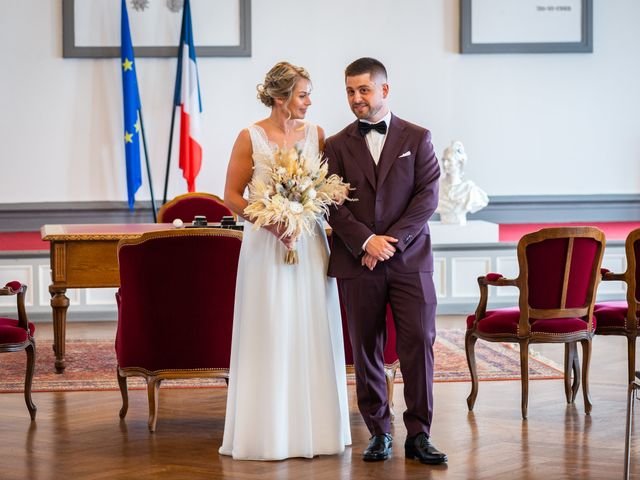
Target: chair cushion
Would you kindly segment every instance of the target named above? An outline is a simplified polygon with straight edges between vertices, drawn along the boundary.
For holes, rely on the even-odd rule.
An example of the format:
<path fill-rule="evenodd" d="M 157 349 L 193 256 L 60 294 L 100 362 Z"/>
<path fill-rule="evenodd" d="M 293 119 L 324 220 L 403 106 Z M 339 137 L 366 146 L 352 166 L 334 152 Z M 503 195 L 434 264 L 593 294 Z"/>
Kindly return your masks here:
<path fill-rule="evenodd" d="M 0 317 L 0 344 L 4 344 L 21 343 L 27 340 L 27 333 L 25 329 L 18 327 L 18 320 L 8 318 Z M 33 336 L 35 329 L 35 325 L 29 321 L 29 328 L 31 336 Z"/>
<path fill-rule="evenodd" d="M 500 334 L 517 335 L 520 311 L 517 307 L 507 308 L 487 311 L 485 316 L 479 323 L 477 328 L 481 333 L 492 334 Z M 572 318 L 552 319 L 531 319 L 531 331 L 534 333 L 571 333 L 583 331 L 587 329 L 587 323 L 579 317 Z M 467 328 L 470 329 L 475 321 L 475 314 L 467 317 Z M 596 320 L 594 316 L 593 323 L 595 329 Z"/>
<path fill-rule="evenodd" d="M 601 327 L 620 327 L 624 328 L 626 325 L 628 305 L 626 301 L 612 301 L 608 302 L 597 303 L 594 308 L 594 314 L 598 321 L 598 325 Z"/>

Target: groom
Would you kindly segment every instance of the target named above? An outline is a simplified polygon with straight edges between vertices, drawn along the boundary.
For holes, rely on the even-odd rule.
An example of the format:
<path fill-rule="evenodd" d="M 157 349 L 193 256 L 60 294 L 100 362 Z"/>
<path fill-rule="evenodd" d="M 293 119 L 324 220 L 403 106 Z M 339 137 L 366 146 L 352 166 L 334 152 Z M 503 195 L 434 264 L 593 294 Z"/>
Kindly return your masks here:
<path fill-rule="evenodd" d="M 353 197 L 358 199 L 332 209 L 328 220 L 333 230 L 333 240 L 328 275 L 339 278 L 342 298 L 346 311 L 355 364 L 358 406 L 372 437 L 363 457 L 365 461 L 386 460 L 392 453 L 391 425 L 383 358 L 386 330 L 385 324 L 387 303 L 391 304 L 397 335 L 397 349 L 402 371 L 407 409 L 403 416 L 408 435 L 405 444 L 405 456 L 429 464 L 445 463 L 448 457 L 432 445 L 429 438 L 433 403 L 432 395 L 436 297 L 432 278 L 433 264 L 430 235 L 427 222 L 437 207 L 439 168 L 428 130 L 402 120 L 391 113 L 387 104 L 389 89 L 386 70 L 382 63 L 372 58 L 361 58 L 350 64 L 345 71 L 346 92 L 351 109 L 358 120 L 326 140 L 324 152 L 328 160 L 330 173 L 339 175 L 354 188 Z"/>

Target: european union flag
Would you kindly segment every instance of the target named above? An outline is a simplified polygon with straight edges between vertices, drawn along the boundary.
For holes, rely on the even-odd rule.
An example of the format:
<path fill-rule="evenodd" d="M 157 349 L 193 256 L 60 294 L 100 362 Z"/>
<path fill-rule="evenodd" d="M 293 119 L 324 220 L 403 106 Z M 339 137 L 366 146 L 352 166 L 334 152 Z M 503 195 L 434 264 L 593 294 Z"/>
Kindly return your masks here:
<path fill-rule="evenodd" d="M 139 112 L 141 105 L 135 67 L 135 62 L 130 32 L 127 10 L 125 0 L 121 1 L 121 58 L 124 116 L 124 140 L 126 163 L 127 186 L 129 209 L 133 210 L 135 195 L 142 182 L 140 155 L 140 140 L 141 134 Z"/>

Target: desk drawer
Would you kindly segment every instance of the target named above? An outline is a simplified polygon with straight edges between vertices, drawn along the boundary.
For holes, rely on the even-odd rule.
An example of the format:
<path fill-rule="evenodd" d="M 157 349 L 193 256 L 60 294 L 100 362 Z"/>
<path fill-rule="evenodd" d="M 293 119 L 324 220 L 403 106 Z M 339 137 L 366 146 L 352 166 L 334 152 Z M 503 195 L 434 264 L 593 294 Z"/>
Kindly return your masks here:
<path fill-rule="evenodd" d="M 92 240 L 85 241 L 52 242 L 51 260 L 52 278 L 53 284 L 57 286 L 65 286 L 70 288 L 79 287 L 119 287 L 119 274 L 117 256 L 117 248 L 118 240 L 108 240 L 100 241 Z"/>

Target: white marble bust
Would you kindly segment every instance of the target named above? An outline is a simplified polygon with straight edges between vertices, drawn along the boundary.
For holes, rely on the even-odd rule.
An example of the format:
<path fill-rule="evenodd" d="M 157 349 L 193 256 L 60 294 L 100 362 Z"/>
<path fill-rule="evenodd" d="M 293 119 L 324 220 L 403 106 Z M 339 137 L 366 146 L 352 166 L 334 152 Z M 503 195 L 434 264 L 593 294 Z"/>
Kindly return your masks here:
<path fill-rule="evenodd" d="M 439 204 L 436 212 L 440 214 L 442 224 L 449 224 L 466 225 L 466 216 L 468 212 L 474 213 L 485 207 L 488 203 L 488 198 L 485 192 L 469 180 L 463 180 L 465 166 L 468 159 L 461 141 L 455 141 L 443 152 L 439 194 Z"/>

